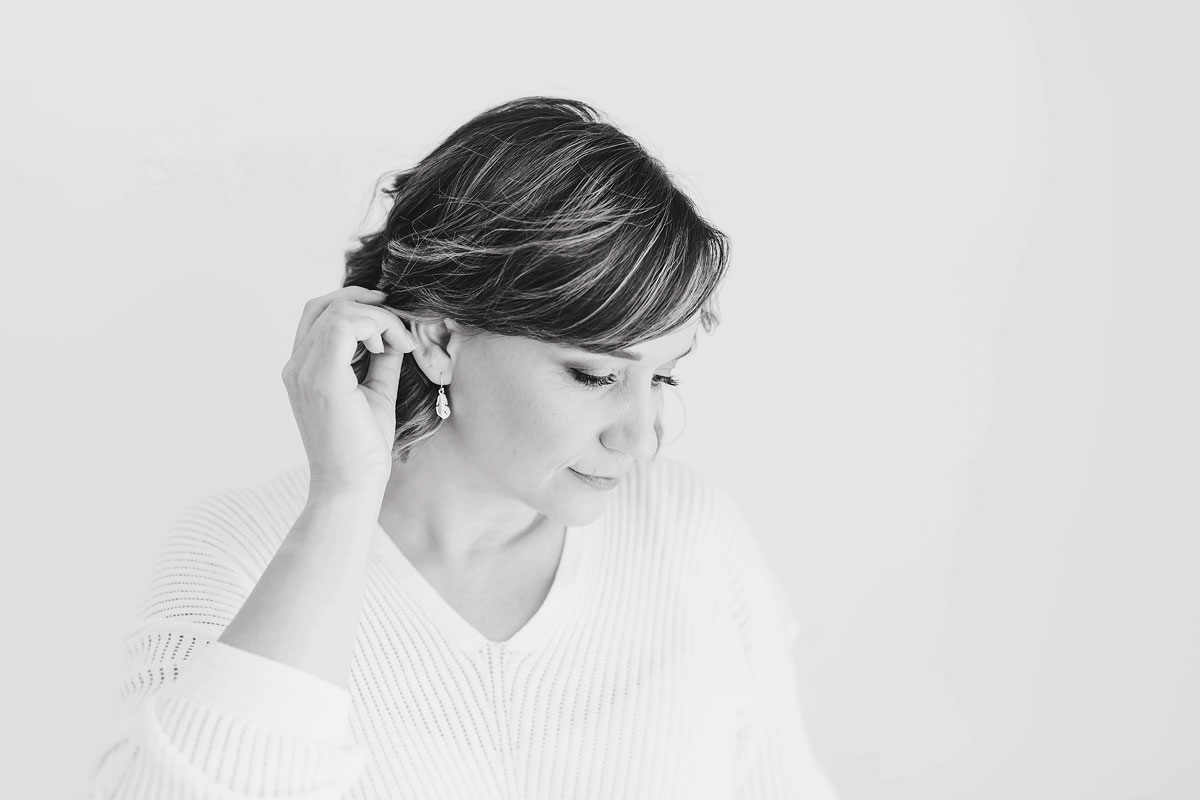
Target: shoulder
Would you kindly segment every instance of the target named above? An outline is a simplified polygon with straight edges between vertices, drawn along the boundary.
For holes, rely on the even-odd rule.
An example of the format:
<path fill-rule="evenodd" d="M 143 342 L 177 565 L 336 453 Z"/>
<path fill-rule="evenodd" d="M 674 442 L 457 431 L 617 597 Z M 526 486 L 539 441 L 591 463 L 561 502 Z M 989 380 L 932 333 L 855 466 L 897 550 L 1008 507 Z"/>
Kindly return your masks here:
<path fill-rule="evenodd" d="M 689 564 L 688 572 L 703 582 L 706 598 L 722 607 L 721 614 L 730 620 L 747 648 L 754 649 L 767 637 L 792 642 L 797 632 L 797 621 L 781 579 L 769 561 L 760 538 L 739 503 L 701 467 L 665 456 L 639 467 L 621 515 L 642 520 L 645 524 L 638 534 L 660 545 L 671 558 Z"/>
<path fill-rule="evenodd" d="M 707 470 L 698 465 L 661 455 L 652 461 L 640 464 L 635 468 L 619 502 L 622 515 L 642 521 L 644 532 L 676 540 L 690 548 L 702 550 L 720 560 L 730 550 L 756 550 L 757 541 L 741 509 L 729 493 L 715 482 Z"/>
<path fill-rule="evenodd" d="M 307 496 L 307 464 L 292 466 L 253 482 L 227 486 L 201 497 L 183 511 L 168 534 L 167 544 L 191 542 L 234 559 L 255 581 L 267 565 L 302 510 Z"/>
<path fill-rule="evenodd" d="M 715 485 L 706 471 L 700 466 L 667 456 L 660 456 L 652 461 L 639 463 L 630 474 L 628 483 L 622 487 L 622 504 L 638 511 L 671 515 L 676 522 L 698 523 L 710 515 L 715 505 L 725 503 L 724 492 Z"/>
<path fill-rule="evenodd" d="M 198 497 L 179 512 L 160 539 L 144 589 L 138 624 L 161 620 L 221 627 L 228 623 L 261 576 L 302 509 L 307 495 L 307 465 L 289 467 L 265 478 L 245 484 L 227 486 Z"/>
<path fill-rule="evenodd" d="M 713 602 L 734 603 L 742 588 L 762 580 L 766 566 L 758 540 L 741 509 L 728 492 L 717 484 L 705 467 L 664 456 L 640 463 L 621 487 L 609 510 L 606 535 L 611 539 L 611 546 L 642 557 L 653 557 L 671 565 L 671 573 L 682 579 L 704 585 Z M 725 587 L 735 595 L 726 600 Z"/>

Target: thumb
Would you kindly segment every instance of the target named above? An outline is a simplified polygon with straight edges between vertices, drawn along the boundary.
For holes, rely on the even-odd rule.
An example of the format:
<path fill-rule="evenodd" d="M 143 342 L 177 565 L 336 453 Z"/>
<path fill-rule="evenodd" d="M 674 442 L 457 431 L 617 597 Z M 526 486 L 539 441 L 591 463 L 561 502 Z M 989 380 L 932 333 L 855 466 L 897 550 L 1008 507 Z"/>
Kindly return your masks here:
<path fill-rule="evenodd" d="M 367 373 L 362 385 L 376 392 L 385 397 L 394 404 L 398 393 L 398 386 L 404 355 L 403 351 L 396 351 L 389 348 L 383 353 L 369 355 L 369 363 Z"/>
<path fill-rule="evenodd" d="M 363 384 L 364 387 L 369 388 L 387 398 L 394 405 L 398 392 L 398 384 L 405 353 L 412 350 L 413 346 L 406 332 L 394 329 L 390 326 L 383 332 L 384 348 L 383 353 L 370 353 L 368 368 Z"/>

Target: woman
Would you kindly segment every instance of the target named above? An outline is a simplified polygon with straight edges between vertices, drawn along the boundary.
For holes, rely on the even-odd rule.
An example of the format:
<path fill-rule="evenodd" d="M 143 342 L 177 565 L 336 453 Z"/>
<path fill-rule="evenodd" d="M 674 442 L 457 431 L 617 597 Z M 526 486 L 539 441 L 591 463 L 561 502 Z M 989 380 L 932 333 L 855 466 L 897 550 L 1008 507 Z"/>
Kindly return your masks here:
<path fill-rule="evenodd" d="M 711 302 L 728 263 L 725 237 L 705 222 L 655 159 L 583 102 L 527 97 L 490 109 L 459 128 L 416 167 L 393 176 L 387 221 L 348 255 L 344 288 L 307 302 L 283 376 L 308 462 L 260 485 L 218 493 L 186 513 L 169 538 L 129 645 L 128 717 L 96 764 L 95 798 L 303 797 L 308 798 L 833 798 L 803 734 L 790 651 L 797 623 L 746 522 L 728 496 L 683 462 L 658 457 L 663 389 L 673 367 L 717 321 Z"/>

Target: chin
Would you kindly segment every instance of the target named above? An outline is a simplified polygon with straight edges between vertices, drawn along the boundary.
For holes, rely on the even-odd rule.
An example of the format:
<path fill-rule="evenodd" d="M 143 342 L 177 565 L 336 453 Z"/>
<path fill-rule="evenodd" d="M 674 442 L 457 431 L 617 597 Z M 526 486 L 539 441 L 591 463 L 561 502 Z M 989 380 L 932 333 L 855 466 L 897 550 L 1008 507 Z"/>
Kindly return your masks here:
<path fill-rule="evenodd" d="M 563 484 L 550 492 L 539 511 L 555 523 L 574 527 L 588 525 L 602 516 L 613 495 L 612 491 L 603 491 L 593 488 L 564 468 L 563 473 Z"/>
<path fill-rule="evenodd" d="M 605 505 L 603 501 L 594 504 L 591 508 L 585 509 L 581 508 L 561 518 L 555 518 L 555 524 L 576 528 L 588 526 L 595 522 L 603 516 L 605 509 Z"/>

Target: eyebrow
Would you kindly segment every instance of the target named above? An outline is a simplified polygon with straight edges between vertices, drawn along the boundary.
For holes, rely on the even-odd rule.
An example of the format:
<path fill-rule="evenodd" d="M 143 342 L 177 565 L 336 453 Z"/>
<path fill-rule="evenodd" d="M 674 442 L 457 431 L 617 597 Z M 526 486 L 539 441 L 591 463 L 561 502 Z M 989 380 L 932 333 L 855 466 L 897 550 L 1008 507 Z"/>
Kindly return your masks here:
<path fill-rule="evenodd" d="M 635 361 L 642 361 L 642 355 L 623 349 L 609 351 L 599 352 L 592 354 L 613 357 Z M 685 351 L 674 358 L 667 361 L 677 360 L 691 353 L 696 348 L 696 341 L 694 338 L 691 346 Z"/>

